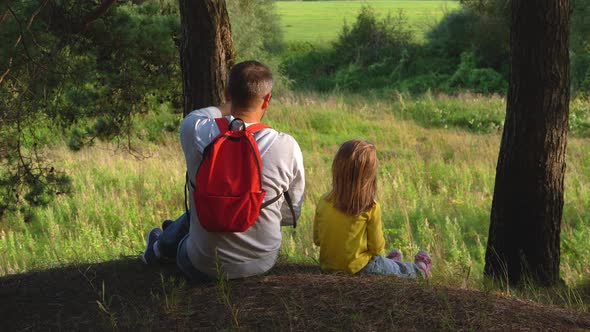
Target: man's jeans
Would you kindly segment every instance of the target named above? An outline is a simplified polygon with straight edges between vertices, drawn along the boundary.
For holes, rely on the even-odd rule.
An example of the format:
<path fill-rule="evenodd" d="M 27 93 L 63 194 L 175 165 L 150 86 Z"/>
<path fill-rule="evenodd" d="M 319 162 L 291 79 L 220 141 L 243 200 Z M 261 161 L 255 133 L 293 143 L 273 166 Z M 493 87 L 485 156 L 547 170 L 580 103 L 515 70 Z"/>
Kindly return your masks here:
<path fill-rule="evenodd" d="M 189 215 L 186 213 L 181 216 L 163 231 L 159 238 L 158 247 L 162 256 L 171 259 L 175 259 L 178 267 L 190 281 L 205 281 L 212 280 L 208 276 L 195 268 L 189 258 L 186 248 L 186 243 L 188 239 L 188 234 L 190 226 L 190 220 Z"/>

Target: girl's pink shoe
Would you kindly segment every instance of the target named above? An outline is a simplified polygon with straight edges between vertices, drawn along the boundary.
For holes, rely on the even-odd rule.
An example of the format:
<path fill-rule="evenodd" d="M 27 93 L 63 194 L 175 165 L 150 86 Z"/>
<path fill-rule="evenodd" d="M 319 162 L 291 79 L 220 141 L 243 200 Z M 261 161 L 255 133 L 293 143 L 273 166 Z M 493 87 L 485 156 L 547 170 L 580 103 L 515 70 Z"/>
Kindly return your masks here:
<path fill-rule="evenodd" d="M 394 260 L 400 262 L 403 260 L 403 256 L 400 250 L 398 249 L 393 249 L 386 257 L 386 258 Z"/>
<path fill-rule="evenodd" d="M 427 251 L 421 250 L 416 254 L 415 258 L 415 262 L 418 268 L 423 272 L 425 277 L 428 278 L 431 276 L 430 270 L 431 264 L 432 266 L 431 258 Z"/>

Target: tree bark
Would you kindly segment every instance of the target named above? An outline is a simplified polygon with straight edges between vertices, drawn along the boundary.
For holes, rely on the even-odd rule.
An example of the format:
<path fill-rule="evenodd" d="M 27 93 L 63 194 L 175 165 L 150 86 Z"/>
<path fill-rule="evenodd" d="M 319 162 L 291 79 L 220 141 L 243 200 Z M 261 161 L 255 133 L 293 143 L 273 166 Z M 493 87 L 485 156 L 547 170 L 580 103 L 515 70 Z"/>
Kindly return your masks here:
<path fill-rule="evenodd" d="M 539 285 L 549 286 L 560 283 L 559 271 L 560 257 L 560 227 L 564 200 L 563 195 L 570 95 L 569 44 L 570 0 L 512 0 L 511 31 L 511 72 L 505 123 L 497 166 L 495 186 L 486 256 L 485 275 L 514 284 L 519 284 L 527 280 Z"/>
<path fill-rule="evenodd" d="M 224 89 L 228 72 L 234 62 L 235 54 L 231 33 L 229 18 L 224 0 L 179 0 L 180 8 L 182 34 L 180 42 L 180 58 L 183 80 L 183 112 L 185 116 L 195 109 L 213 105 L 220 105 L 224 99 Z"/>

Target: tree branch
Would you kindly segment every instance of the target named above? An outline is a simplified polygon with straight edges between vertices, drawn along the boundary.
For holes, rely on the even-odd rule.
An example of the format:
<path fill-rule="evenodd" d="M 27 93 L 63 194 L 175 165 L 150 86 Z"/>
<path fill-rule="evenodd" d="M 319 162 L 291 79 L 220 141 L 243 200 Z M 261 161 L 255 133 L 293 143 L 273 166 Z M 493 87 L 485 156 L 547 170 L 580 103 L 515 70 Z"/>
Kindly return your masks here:
<path fill-rule="evenodd" d="M 0 16 L 0 24 L 2 24 L 7 17 L 8 19 L 9 14 L 10 14 L 8 10 L 7 10 L 1 15 Z M 9 5 L 11 1 L 9 0 L 7 0 L 6 3 L 6 5 Z"/>
<path fill-rule="evenodd" d="M 90 24 L 107 13 L 112 6 L 118 1 L 116 0 L 103 0 L 103 1 L 99 7 L 94 11 L 87 16 L 84 22 L 84 25 L 82 29 L 82 32 L 86 31 Z"/>
<path fill-rule="evenodd" d="M 8 67 L 4 73 L 0 76 L 0 85 L 2 84 L 6 76 L 10 73 L 13 60 L 13 58 L 10 58 Z"/>
<path fill-rule="evenodd" d="M 8 2 L 7 5 L 7 12 L 11 14 L 17 23 L 19 30 L 19 36 L 16 41 L 14 45 L 15 48 L 22 42 L 23 47 L 26 57 L 32 62 L 41 68 L 46 70 L 47 68 L 45 65 L 37 63 L 33 58 L 30 53 L 27 45 L 25 41 L 24 33 L 22 23 Z M 41 6 L 36 10 L 34 11 L 29 20 L 26 27 L 30 34 L 30 28 L 33 22 L 42 9 L 50 0 L 45 0 Z M 7 75 L 10 73 L 13 62 L 13 60 L 11 57 L 8 67 L 0 77 L 0 84 L 2 84 Z M 32 40 L 39 46 L 36 42 L 31 33 Z"/>
<path fill-rule="evenodd" d="M 33 34 L 30 29 L 34 20 L 40 12 L 43 7 L 49 2 L 49 0 L 45 0 L 41 5 L 31 16 L 27 25 L 27 30 L 31 37 L 31 39 L 37 46 L 41 48 L 41 47 L 37 42 Z"/>

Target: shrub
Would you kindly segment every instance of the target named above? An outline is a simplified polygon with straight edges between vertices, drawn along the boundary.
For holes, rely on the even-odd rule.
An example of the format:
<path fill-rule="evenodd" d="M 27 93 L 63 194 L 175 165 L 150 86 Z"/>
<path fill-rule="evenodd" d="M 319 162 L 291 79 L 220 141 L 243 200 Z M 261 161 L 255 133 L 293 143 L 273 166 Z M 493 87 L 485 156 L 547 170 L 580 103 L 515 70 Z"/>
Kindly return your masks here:
<path fill-rule="evenodd" d="M 335 87 L 333 76 L 336 70 L 336 66 L 334 62 L 335 55 L 333 49 L 318 47 L 308 43 L 301 43 L 299 44 L 290 44 L 283 56 L 280 68 L 283 73 L 292 81 L 294 86 L 303 89 L 313 89 L 321 91 L 329 91 Z"/>
<path fill-rule="evenodd" d="M 487 94 L 494 93 L 504 94 L 507 92 L 508 84 L 501 74 L 490 68 L 476 68 L 471 71 L 468 76 L 467 85 L 471 91 L 479 93 L 483 93 Z"/>
<path fill-rule="evenodd" d="M 570 106 L 569 129 L 573 134 L 586 137 L 590 136 L 590 105 L 587 98 L 576 98 L 571 101 Z"/>
<path fill-rule="evenodd" d="M 266 53 L 277 53 L 283 50 L 283 34 L 280 25 L 280 18 L 275 8 L 274 4 L 275 0 L 233 0 L 227 2 L 227 7 L 232 27 L 232 35 L 239 58 L 245 60 L 247 59 L 258 58 Z"/>
<path fill-rule="evenodd" d="M 361 66 L 368 66 L 375 63 L 380 62 L 383 58 L 387 58 L 395 62 L 399 60 L 404 50 L 408 48 L 412 43 L 413 39 L 413 35 L 412 31 L 408 29 L 408 22 L 401 11 L 395 16 L 388 14 L 384 19 L 380 20 L 377 17 L 374 10 L 368 6 L 363 6 L 360 11 L 354 24 L 350 27 L 345 24 L 339 37 L 338 41 L 334 44 L 334 49 L 340 62 L 344 64 L 352 63 L 356 63 Z"/>
<path fill-rule="evenodd" d="M 441 57 L 453 59 L 457 64 L 460 60 L 460 55 L 471 50 L 475 56 L 477 67 L 489 67 L 503 74 L 506 79 L 508 78 L 509 46 L 509 34 L 508 23 L 505 17 L 492 14 L 480 14 L 471 9 L 467 8 L 446 15 L 440 23 L 427 34 L 427 47 L 432 53 Z"/>
<path fill-rule="evenodd" d="M 473 51 L 466 51 L 461 56 L 461 62 L 454 74 L 452 75 L 447 83 L 447 90 L 451 92 L 458 89 L 464 89 L 479 93 L 496 93 L 505 94 L 508 86 L 507 82 L 501 74 L 490 68 L 477 68 L 475 55 Z"/>
<path fill-rule="evenodd" d="M 333 44 L 333 48 L 318 47 L 307 43 L 290 45 L 282 62 L 282 68 L 298 88 L 326 91 L 334 89 L 353 91 L 373 89 L 379 89 L 397 82 L 405 75 L 405 71 L 414 51 L 413 34 L 407 27 L 406 19 L 400 11 L 397 16 L 388 15 L 382 19 L 378 18 L 371 7 L 363 6 L 360 11 L 355 22 L 350 26 L 345 24 L 337 41 Z"/>
<path fill-rule="evenodd" d="M 406 79 L 402 81 L 398 84 L 398 89 L 403 92 L 407 92 L 413 94 L 420 94 L 425 93 L 429 91 L 436 90 L 440 90 L 443 86 L 445 82 L 449 79 L 449 75 L 431 72 L 426 74 L 419 75 Z"/>
<path fill-rule="evenodd" d="M 477 21 L 477 16 L 468 10 L 460 10 L 449 13 L 431 30 L 426 34 L 427 42 L 427 47 L 435 54 L 441 57 L 455 59 L 458 63 L 461 54 L 472 47 L 472 41 L 475 37 L 473 32 Z"/>

